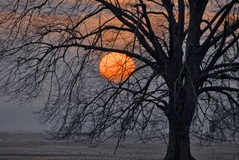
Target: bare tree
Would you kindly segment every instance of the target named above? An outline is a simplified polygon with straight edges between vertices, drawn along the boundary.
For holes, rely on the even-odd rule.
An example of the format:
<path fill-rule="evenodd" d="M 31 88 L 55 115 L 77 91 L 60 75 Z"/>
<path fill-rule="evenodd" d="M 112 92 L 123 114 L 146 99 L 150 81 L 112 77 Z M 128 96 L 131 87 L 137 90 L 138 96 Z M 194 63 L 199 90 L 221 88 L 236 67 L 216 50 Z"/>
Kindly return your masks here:
<path fill-rule="evenodd" d="M 197 137 L 202 138 L 208 137 L 205 127 L 210 125 L 225 131 L 221 134 L 225 140 L 238 134 L 239 123 L 239 106 L 238 102 L 239 86 L 239 46 L 238 42 L 239 36 L 238 0 L 177 0 L 113 0 L 12 0 L 10 1 L 1 1 L 0 31 L 1 87 L 2 93 L 9 94 L 23 103 L 29 102 L 40 97 L 46 100 L 41 113 L 42 120 L 54 124 L 53 131 L 58 138 L 65 138 L 77 136 L 82 132 L 89 133 L 89 141 L 100 142 L 114 136 L 120 140 L 130 133 L 136 133 L 143 139 L 156 134 L 163 135 L 168 131 L 168 149 L 164 160 L 193 160 L 190 150 L 190 133 Z M 134 58 L 137 67 L 130 77 L 124 81 L 119 83 L 109 82 L 102 78 L 98 72 L 99 59 L 109 52 L 118 52 Z M 215 135 L 210 137 L 215 139 Z"/>

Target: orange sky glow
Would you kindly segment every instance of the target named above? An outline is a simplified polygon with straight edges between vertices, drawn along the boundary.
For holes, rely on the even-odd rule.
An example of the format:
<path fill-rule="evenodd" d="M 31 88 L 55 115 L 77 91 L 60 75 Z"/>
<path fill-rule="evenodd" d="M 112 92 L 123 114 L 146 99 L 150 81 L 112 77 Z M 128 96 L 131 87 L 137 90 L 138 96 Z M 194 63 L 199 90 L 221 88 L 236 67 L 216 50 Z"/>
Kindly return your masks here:
<path fill-rule="evenodd" d="M 28 24 L 28 33 L 38 33 L 43 32 L 48 29 L 47 27 L 55 29 L 56 32 L 48 33 L 47 41 L 55 42 L 58 43 L 71 36 L 72 32 L 71 33 L 63 31 L 66 28 L 74 28 L 74 36 L 79 37 L 84 36 L 92 32 L 97 30 L 101 25 L 106 26 L 113 26 L 129 28 L 121 22 L 108 11 L 104 11 L 87 19 L 84 23 L 77 25 L 80 20 L 87 16 L 87 12 L 82 12 L 78 17 L 76 16 L 71 17 L 70 15 L 64 14 L 58 14 L 50 15 L 39 13 L 31 13 L 31 15 L 26 15 L 19 21 L 15 21 L 18 23 L 11 23 L 23 15 L 20 13 L 13 13 L 4 11 L 0 13 L 0 22 L 5 22 L 6 26 L 6 30 L 8 30 L 9 26 L 15 27 L 19 25 L 19 27 L 16 31 L 18 32 L 25 28 Z M 110 53 L 106 60 L 102 59 L 100 65 L 100 72 L 106 79 L 119 82 L 127 78 L 130 73 L 135 69 L 134 61 L 123 55 L 119 56 L 115 53 Z M 94 44 L 97 45 L 117 49 L 133 50 L 135 37 L 134 33 L 128 31 L 111 29 L 102 31 L 100 44 Z M 168 26 L 168 21 L 166 17 L 162 14 L 148 14 L 151 21 L 152 28 L 157 36 L 166 41 L 169 39 Z M 136 9 L 132 4 L 139 3 L 137 0 L 133 1 L 127 0 L 119 0 L 120 4 L 132 13 L 136 13 Z M 149 11 L 154 10 L 163 13 L 167 14 L 166 11 L 161 8 L 157 8 L 152 7 L 152 2 L 147 2 L 147 10 Z M 213 12 L 208 9 L 203 16 L 203 19 L 210 21 L 215 15 L 215 12 Z M 96 35 L 93 34 L 78 43 L 88 44 L 94 41 Z M 185 29 L 187 28 L 189 19 L 189 12 L 185 10 Z M 61 0 L 66 2 L 73 3 L 76 1 L 70 0 Z M 174 15 L 177 20 L 177 11 L 175 9 Z M 202 23 L 201 27 L 202 29 L 205 27 L 206 23 Z M 57 30 L 59 28 L 63 30 L 59 33 Z M 229 17 L 233 22 L 233 16 Z M 0 31 L 4 31 L 4 29 L 0 27 Z M 53 0 L 56 2 L 61 1 L 59 0 Z M 88 0 L 81 1 L 83 2 L 88 2 Z M 218 30 L 223 29 L 223 26 Z M 93 1 L 95 4 L 99 4 Z M 112 3 L 116 3 L 113 0 Z M 212 28 L 213 26 L 216 24 L 212 24 Z M 115 80 L 112 79 L 113 76 Z M 210 3 L 209 6 L 210 9 Z"/>

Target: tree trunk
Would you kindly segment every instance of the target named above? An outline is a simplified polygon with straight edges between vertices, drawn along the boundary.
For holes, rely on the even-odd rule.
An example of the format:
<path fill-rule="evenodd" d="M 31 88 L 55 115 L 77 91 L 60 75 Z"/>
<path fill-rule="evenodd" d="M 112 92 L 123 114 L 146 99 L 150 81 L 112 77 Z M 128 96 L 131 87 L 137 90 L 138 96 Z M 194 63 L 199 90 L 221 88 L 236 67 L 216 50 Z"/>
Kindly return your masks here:
<path fill-rule="evenodd" d="M 195 110 L 197 102 L 197 96 L 194 89 L 191 84 L 186 84 L 181 91 L 178 90 L 176 98 L 175 97 L 175 93 L 171 98 L 169 110 L 167 111 L 166 116 L 168 117 L 169 123 L 169 140 L 166 157 L 165 156 L 164 160 L 195 160 L 191 154 L 190 147 L 190 142 L 189 131 L 192 120 Z"/>
<path fill-rule="evenodd" d="M 166 157 L 165 156 L 164 160 L 196 160 L 192 157 L 191 153 L 190 148 L 190 143 L 189 130 L 191 121 L 184 121 L 186 120 L 181 121 L 175 116 L 176 117 L 172 117 L 169 121 L 169 143 L 168 145 Z"/>

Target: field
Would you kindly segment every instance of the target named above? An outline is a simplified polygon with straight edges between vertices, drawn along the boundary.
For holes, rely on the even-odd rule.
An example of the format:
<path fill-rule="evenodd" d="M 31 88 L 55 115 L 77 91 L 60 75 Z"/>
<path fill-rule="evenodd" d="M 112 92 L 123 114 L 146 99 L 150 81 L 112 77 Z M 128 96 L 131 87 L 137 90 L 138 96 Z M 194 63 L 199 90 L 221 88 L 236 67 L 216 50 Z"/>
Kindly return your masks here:
<path fill-rule="evenodd" d="M 120 146 L 115 154 L 114 153 L 116 142 L 112 140 L 104 143 L 99 146 L 94 148 L 90 147 L 85 143 L 79 142 L 72 142 L 66 141 L 56 142 L 47 140 L 45 134 L 18 134 L 0 133 L 0 160 L 160 160 L 164 157 L 166 150 L 166 146 L 158 142 L 150 143 L 130 142 L 126 142 Z M 209 147 L 200 147 L 195 144 L 192 147 L 192 152 L 194 156 L 197 160 L 239 160 L 239 145 L 233 144 L 214 145 Z"/>

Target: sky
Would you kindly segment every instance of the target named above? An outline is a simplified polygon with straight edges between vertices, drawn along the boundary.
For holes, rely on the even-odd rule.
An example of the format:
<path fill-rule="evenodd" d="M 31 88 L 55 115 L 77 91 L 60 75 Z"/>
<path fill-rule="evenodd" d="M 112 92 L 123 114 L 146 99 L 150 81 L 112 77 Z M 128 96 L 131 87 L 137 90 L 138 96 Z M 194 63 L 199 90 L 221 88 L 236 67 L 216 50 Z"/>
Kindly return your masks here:
<path fill-rule="evenodd" d="M 5 97 L 0 97 L 0 132 L 42 132 L 45 127 L 44 125 L 40 124 L 40 122 L 36 119 L 36 115 L 33 114 L 33 111 L 37 109 L 33 107 L 20 107 L 15 103 L 13 101 L 7 102 Z M 2 0 L 0 0 L 0 4 L 4 2 L 6 2 Z M 68 2 L 71 2 L 71 0 L 68 0 Z M 126 1 L 127 0 L 123 1 L 126 2 Z M 1 8 L 1 4 L 0 6 Z"/>
<path fill-rule="evenodd" d="M 33 112 L 38 108 L 30 107 L 20 107 L 15 103 L 12 101 L 6 101 L 7 98 L 3 97 L 0 97 L 0 132 L 6 132 L 13 133 L 18 132 L 16 133 L 23 132 L 44 132 L 44 125 L 40 123 L 37 119 L 35 114 Z"/>

